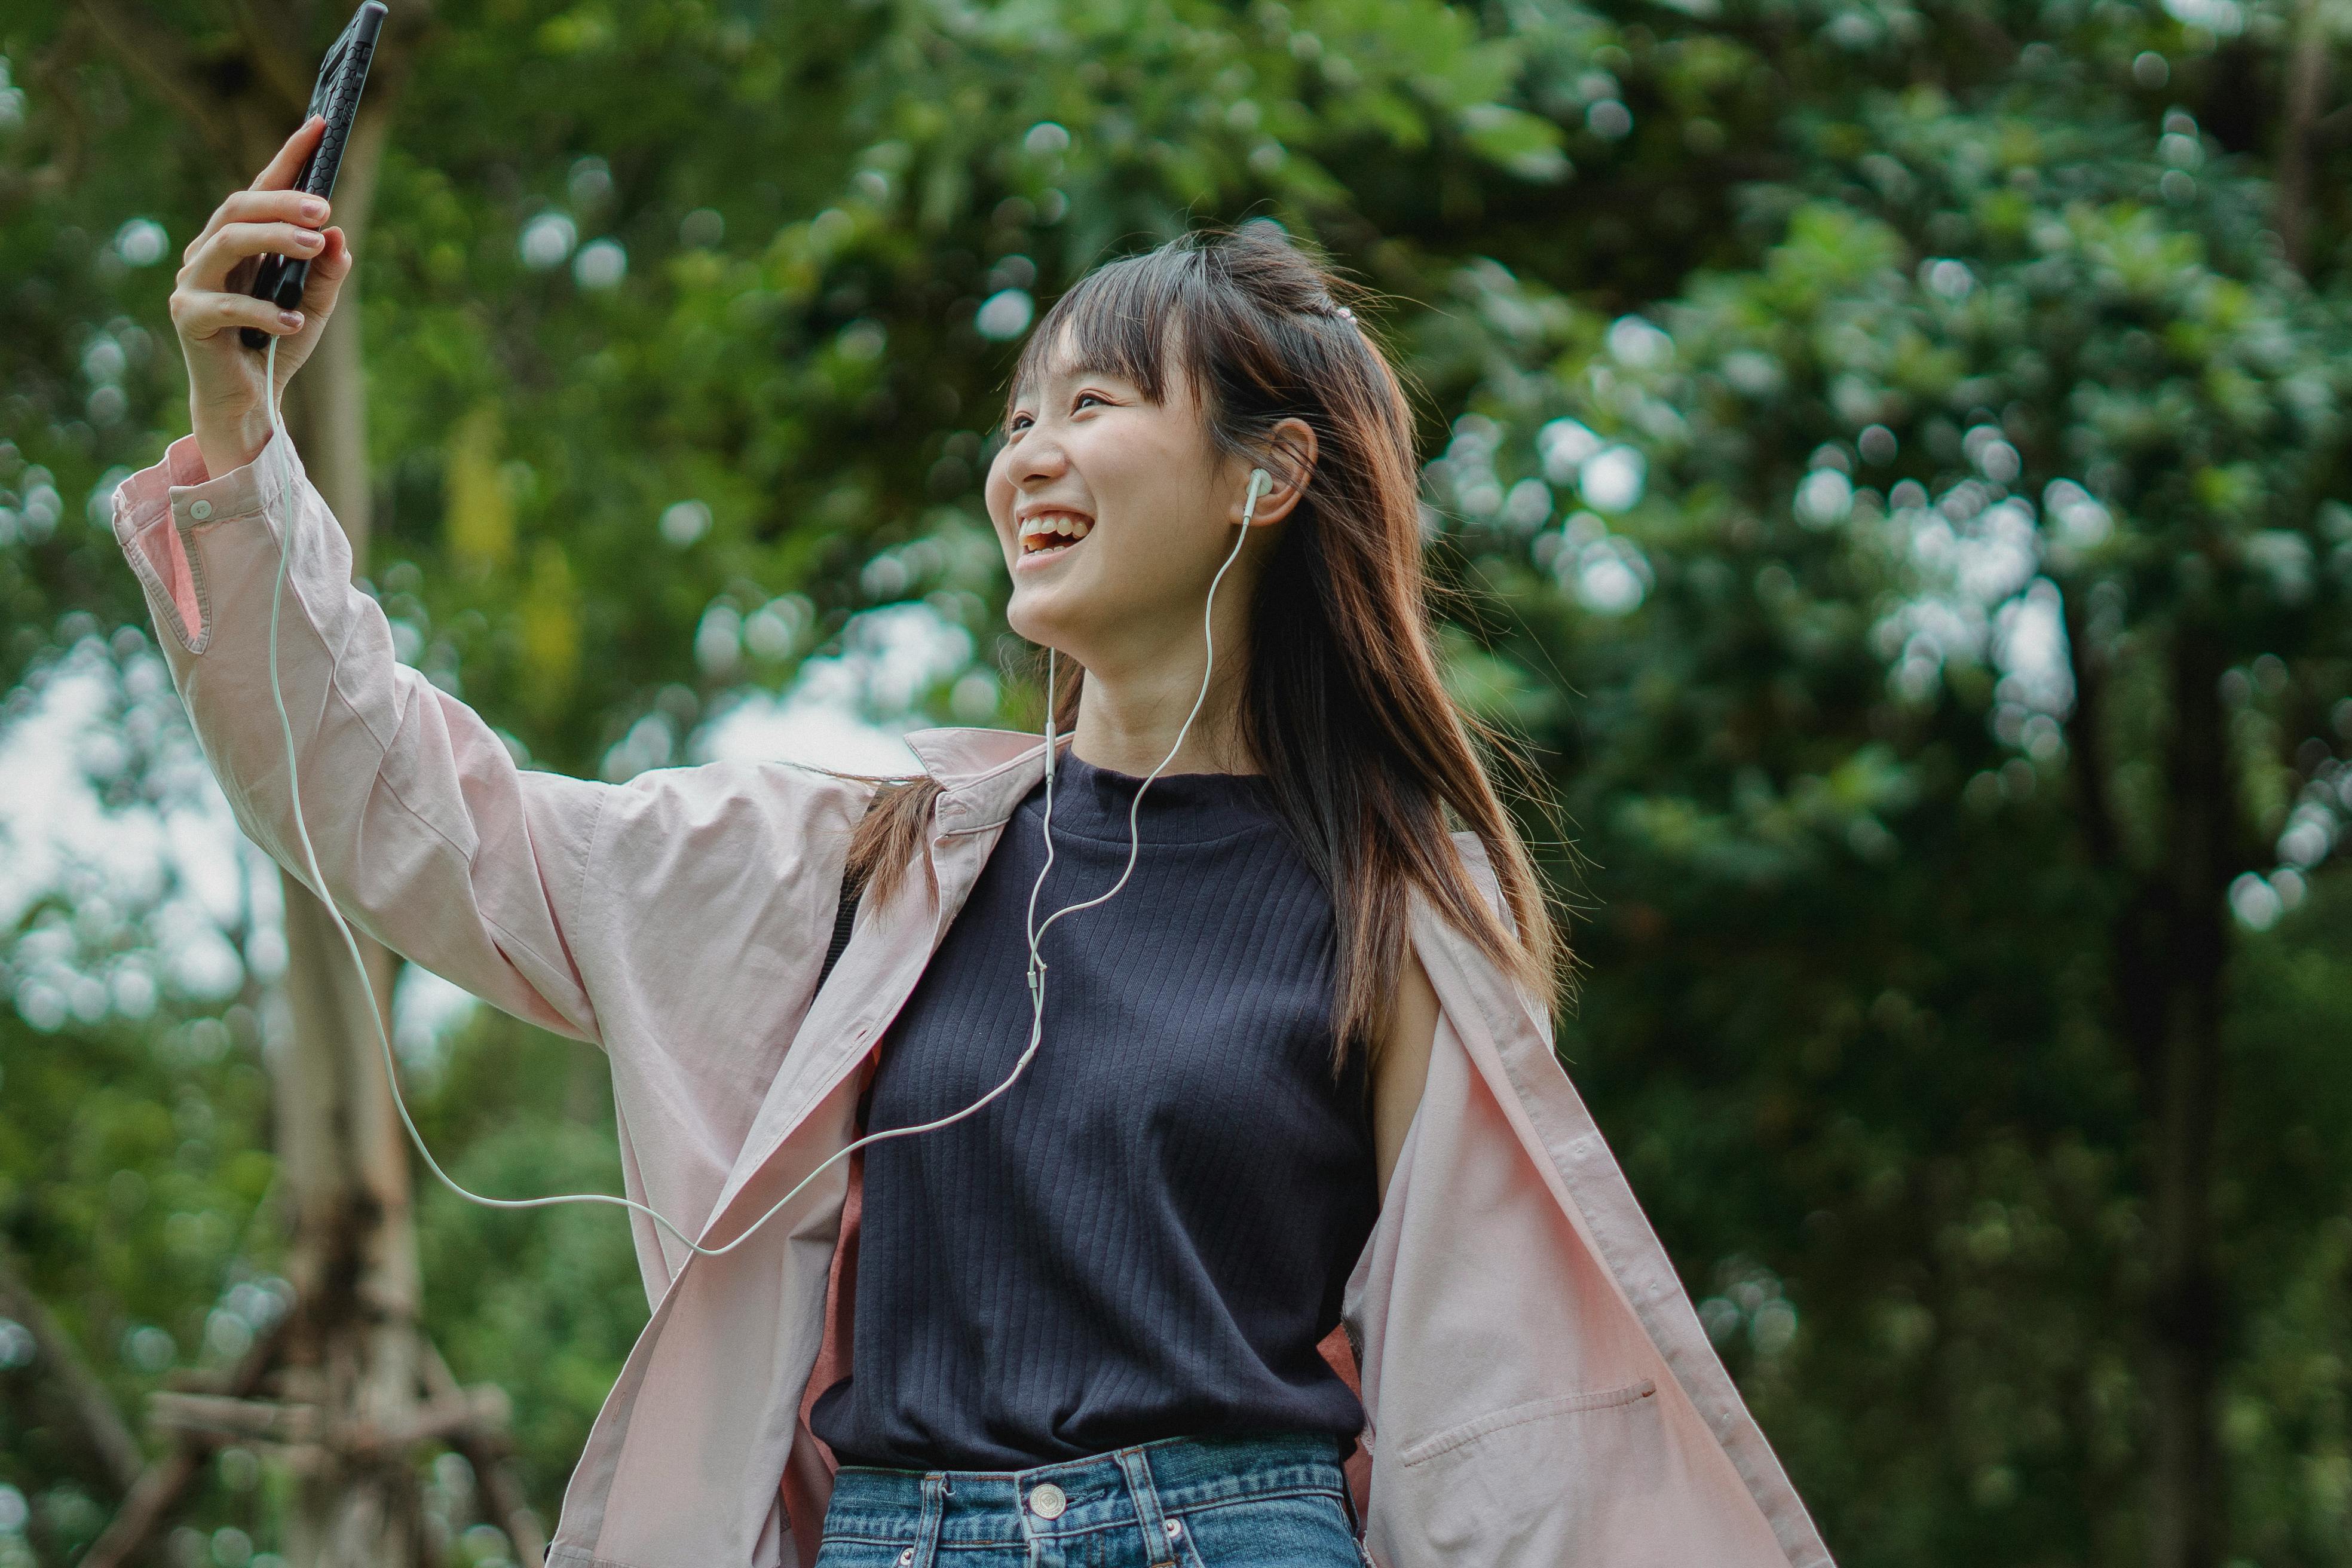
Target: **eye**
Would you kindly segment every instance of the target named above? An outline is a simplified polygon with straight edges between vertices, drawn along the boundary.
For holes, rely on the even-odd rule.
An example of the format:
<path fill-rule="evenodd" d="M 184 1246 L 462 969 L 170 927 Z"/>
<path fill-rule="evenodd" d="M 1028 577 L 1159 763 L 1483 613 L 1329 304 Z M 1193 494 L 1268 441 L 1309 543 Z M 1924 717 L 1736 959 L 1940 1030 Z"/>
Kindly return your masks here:
<path fill-rule="evenodd" d="M 1117 405 L 1104 395 L 1087 390 L 1076 395 L 1073 399 L 1073 412 L 1089 399 L 1109 406 Z M 1008 435 L 1017 434 L 1024 427 L 1025 423 L 1033 422 L 1031 416 L 1025 414 L 1016 414 L 1006 418 L 1004 427 Z"/>

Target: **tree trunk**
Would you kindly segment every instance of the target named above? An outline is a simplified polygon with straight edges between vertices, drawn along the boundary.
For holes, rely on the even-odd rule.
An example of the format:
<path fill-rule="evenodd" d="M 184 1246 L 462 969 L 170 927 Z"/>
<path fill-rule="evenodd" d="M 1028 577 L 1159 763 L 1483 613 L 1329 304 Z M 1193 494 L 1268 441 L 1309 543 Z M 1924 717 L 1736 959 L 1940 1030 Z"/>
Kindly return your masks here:
<path fill-rule="evenodd" d="M 2302 272 L 2308 265 L 2315 128 L 2326 91 L 2330 39 L 2327 19 L 2318 0 L 2299 0 L 2294 8 L 2294 29 L 2286 65 L 2285 108 L 2277 155 L 2273 226 L 2288 264 Z"/>
<path fill-rule="evenodd" d="M 282 1039 L 272 1058 L 280 1185 L 291 1235 L 288 1269 L 299 1303 L 282 1373 L 282 1395 L 319 1409 L 322 1438 L 300 1467 L 287 1527 L 289 1559 L 309 1568 L 404 1568 L 427 1555 L 417 1478 L 405 1445 L 374 1445 L 367 1435 L 408 1428 L 421 1401 L 420 1293 L 407 1150 L 384 1079 L 373 1008 L 387 1029 L 394 956 L 362 935 L 365 987 L 324 907 L 290 876 L 283 878 L 289 962 L 283 984 Z M 400 64 L 402 31 L 387 26 L 332 190 L 333 216 L 358 258 L 314 354 L 284 393 L 284 421 L 308 472 L 349 536 L 356 574 L 366 571 L 371 507 L 361 312 L 368 226 Z M 257 62 L 248 102 L 231 117 L 244 142 L 242 170 L 260 168 L 297 121 L 309 87 L 316 60 L 292 51 Z M 269 41 L 310 37 L 307 7 L 287 6 L 246 30 L 257 56 Z"/>
<path fill-rule="evenodd" d="M 364 1434 L 404 1429 L 414 1422 L 423 1375 L 418 1322 L 421 1302 L 407 1146 L 389 1095 L 372 1006 L 387 1030 L 395 957 L 362 935 L 367 990 L 325 908 L 293 878 L 286 875 L 286 1043 L 276 1062 L 278 1149 L 292 1241 L 289 1269 L 302 1315 L 289 1355 L 289 1391 L 322 1411 L 326 1438 L 298 1482 L 288 1533 L 290 1560 L 324 1568 L 392 1568 L 425 1560 L 418 1479 L 404 1447 L 373 1447 Z M 285 418 L 307 469 L 350 539 L 356 574 L 366 570 L 371 502 L 359 290 L 364 276 L 365 232 L 385 139 L 384 101 L 373 91 L 347 146 L 332 199 L 335 218 L 361 261 L 344 285 L 316 353 L 287 388 Z"/>
<path fill-rule="evenodd" d="M 421 1374 L 415 1328 L 420 1300 L 405 1143 L 392 1110 L 359 977 L 323 907 L 290 878 L 286 878 L 289 964 L 284 989 L 286 1032 L 275 1070 L 280 1170 L 291 1236 L 289 1268 L 301 1318 L 288 1356 L 285 1394 L 322 1411 L 325 1427 L 319 1459 L 300 1476 L 289 1528 L 289 1557 L 299 1564 L 405 1564 L 420 1560 L 415 1480 L 406 1453 L 363 1451 L 358 1434 L 405 1426 L 414 1413 Z M 394 965 L 390 954 L 362 938 L 375 995 L 387 1001 Z"/>
<path fill-rule="evenodd" d="M 248 1382 L 274 1379 L 278 1410 L 316 1433 L 299 1445 L 287 1555 L 304 1568 L 403 1568 L 432 1560 L 412 1448 L 434 1423 L 422 1419 L 430 1352 L 418 1328 L 420 1295 L 407 1150 L 381 1063 L 377 1021 L 386 1026 L 395 959 L 363 937 L 364 982 L 325 908 L 291 877 L 283 878 L 289 961 L 270 1046 L 280 1190 L 291 1235 L 288 1270 L 298 1298 L 294 1315 Z M 229 163 L 235 183 L 247 183 L 302 119 L 323 37 L 313 7 L 289 0 L 236 7 L 234 44 L 215 36 L 200 47 L 137 0 L 77 0 L 79 23 L 115 51 L 126 68 Z M 331 195 L 334 216 L 359 260 L 311 360 L 284 393 L 285 426 L 309 473 L 350 538 L 356 574 L 366 569 L 371 500 L 360 304 L 369 220 L 394 99 L 431 13 L 424 0 L 394 0 Z M 184 1443 L 147 1476 L 110 1536 L 112 1562 L 150 1537 L 194 1473 L 202 1447 Z M 517 1550 L 527 1563 L 537 1562 L 535 1524 Z M 457 1437 L 490 1452 L 481 1433 L 463 1421 Z"/>
<path fill-rule="evenodd" d="M 2213 1568 L 2221 1560 L 2223 1487 L 2217 1429 L 2217 1384 L 2222 1337 L 2222 1300 L 2213 1247 L 2211 1190 L 2221 1081 L 2221 1026 L 2229 926 L 2226 907 L 2233 816 L 2220 690 L 2224 658 L 2210 631 L 2184 618 L 2174 646 L 2170 682 L 2174 723 L 2165 764 L 2172 819 L 2159 897 L 2167 927 L 2155 1003 L 2139 1013 L 2155 1032 L 2141 1043 L 2149 1129 L 2153 1277 L 2149 1312 L 2153 1437 L 2150 1556 L 2154 1568 Z"/>

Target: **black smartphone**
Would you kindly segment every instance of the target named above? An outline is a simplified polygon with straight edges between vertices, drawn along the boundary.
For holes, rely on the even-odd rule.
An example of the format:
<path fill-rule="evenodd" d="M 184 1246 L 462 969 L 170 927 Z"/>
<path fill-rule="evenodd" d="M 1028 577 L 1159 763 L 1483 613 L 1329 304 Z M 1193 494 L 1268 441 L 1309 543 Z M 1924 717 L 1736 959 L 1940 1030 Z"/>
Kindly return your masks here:
<path fill-rule="evenodd" d="M 320 69 L 306 116 L 323 113 L 326 121 L 322 136 L 295 181 L 295 188 L 323 198 L 331 195 L 346 142 L 354 120 L 387 7 L 381 0 L 364 0 L 327 53 Z M 307 283 L 310 260 L 272 254 L 264 256 L 248 293 L 287 310 L 299 309 Z M 240 327 L 240 342 L 249 349 L 265 350 L 272 335 L 256 327 Z"/>

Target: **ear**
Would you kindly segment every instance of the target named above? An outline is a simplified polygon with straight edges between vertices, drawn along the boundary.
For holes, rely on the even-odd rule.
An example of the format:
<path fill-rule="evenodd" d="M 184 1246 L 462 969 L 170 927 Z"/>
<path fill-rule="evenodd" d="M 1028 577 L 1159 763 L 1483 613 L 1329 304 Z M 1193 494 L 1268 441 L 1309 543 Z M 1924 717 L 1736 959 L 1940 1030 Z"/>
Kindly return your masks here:
<path fill-rule="evenodd" d="M 1314 428 L 1306 421 L 1294 416 L 1279 422 L 1270 433 L 1268 457 L 1257 466 L 1265 467 L 1273 484 L 1259 496 L 1250 521 L 1262 527 L 1281 521 L 1292 512 L 1311 479 L 1318 448 Z M 1245 464 L 1229 508 L 1228 521 L 1236 527 L 1243 522 L 1248 468 Z"/>

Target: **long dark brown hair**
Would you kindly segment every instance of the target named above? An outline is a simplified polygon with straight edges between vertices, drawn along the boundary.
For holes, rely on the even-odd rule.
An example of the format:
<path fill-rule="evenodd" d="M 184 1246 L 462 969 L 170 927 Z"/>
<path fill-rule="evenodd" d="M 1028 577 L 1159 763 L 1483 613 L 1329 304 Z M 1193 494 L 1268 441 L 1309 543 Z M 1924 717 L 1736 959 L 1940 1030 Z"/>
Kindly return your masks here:
<path fill-rule="evenodd" d="M 1313 426 L 1319 447 L 1308 486 L 1282 526 L 1255 590 L 1239 724 L 1294 840 L 1333 900 L 1337 928 L 1335 1071 L 1357 1042 L 1376 1049 L 1406 953 L 1408 890 L 1417 889 L 1490 959 L 1552 1006 L 1566 954 L 1528 852 L 1481 758 L 1517 758 L 1505 738 L 1458 708 L 1444 688 L 1433 646 L 1409 405 L 1395 372 L 1353 305 L 1370 298 L 1292 237 L 1263 222 L 1195 231 L 1096 269 L 1059 298 L 1025 344 L 1008 390 L 1008 404 L 1036 379 L 1066 325 L 1081 362 L 1121 375 L 1160 404 L 1175 374 L 1188 378 L 1218 452 L 1272 468 L 1285 458 L 1267 439 L 1277 422 L 1296 416 Z M 884 899 L 926 844 L 939 784 L 923 778 L 887 786 L 853 837 L 849 865 Z M 1449 814 L 1481 840 L 1510 914 L 1507 926 L 1473 881 L 1450 835 Z M 1074 726 L 1084 673 L 1066 660 L 1055 700 L 1058 730 Z"/>

